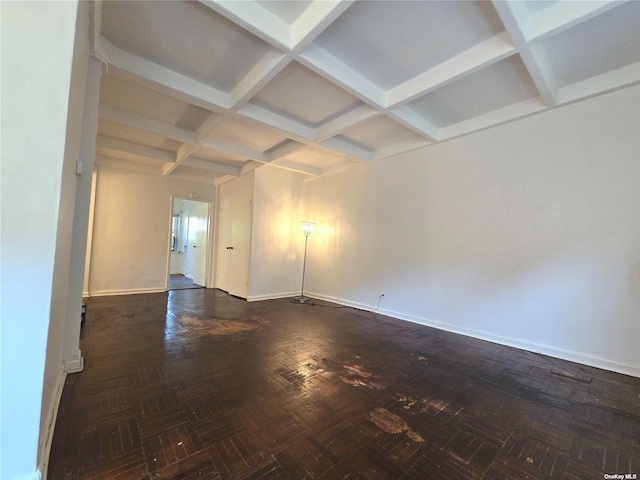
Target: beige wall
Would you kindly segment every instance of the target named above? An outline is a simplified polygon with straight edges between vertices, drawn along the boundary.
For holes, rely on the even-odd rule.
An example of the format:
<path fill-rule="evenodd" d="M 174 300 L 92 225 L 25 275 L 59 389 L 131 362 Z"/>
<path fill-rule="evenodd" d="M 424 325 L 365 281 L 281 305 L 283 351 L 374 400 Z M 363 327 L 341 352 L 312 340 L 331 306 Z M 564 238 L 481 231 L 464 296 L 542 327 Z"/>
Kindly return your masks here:
<path fill-rule="evenodd" d="M 300 230 L 300 223 L 303 219 L 304 183 L 308 176 L 274 167 L 266 166 L 255 170 L 255 184 L 252 235 L 249 300 L 257 300 L 267 298 L 293 296 L 299 293 L 302 271 L 302 258 L 304 238 Z"/>
<path fill-rule="evenodd" d="M 191 194 L 197 194 L 200 201 L 215 202 L 216 192 L 214 185 L 183 179 L 122 170 L 100 164 L 97 180 L 90 268 L 89 291 L 91 295 L 104 295 L 165 291 L 169 258 L 172 197 L 189 198 Z"/>
<path fill-rule="evenodd" d="M 311 246 L 307 285 L 310 293 L 367 308 L 375 307 L 379 293 L 385 292 L 380 311 L 401 318 L 640 376 L 640 148 L 640 87 L 636 86 L 447 142 L 309 182 L 307 209 L 321 227 Z"/>
<path fill-rule="evenodd" d="M 67 289 L 75 191 L 73 144 L 77 145 L 77 137 L 67 135 L 67 127 L 73 127 L 82 111 L 82 95 L 76 87 L 84 82 L 72 71 L 78 2 L 0 2 L 2 27 L 2 252 L 1 362 L 2 370 L 0 393 L 1 444 L 0 477 L 7 479 L 40 479 L 38 459 L 39 441 L 44 437 L 62 370 L 62 348 L 65 324 Z"/>

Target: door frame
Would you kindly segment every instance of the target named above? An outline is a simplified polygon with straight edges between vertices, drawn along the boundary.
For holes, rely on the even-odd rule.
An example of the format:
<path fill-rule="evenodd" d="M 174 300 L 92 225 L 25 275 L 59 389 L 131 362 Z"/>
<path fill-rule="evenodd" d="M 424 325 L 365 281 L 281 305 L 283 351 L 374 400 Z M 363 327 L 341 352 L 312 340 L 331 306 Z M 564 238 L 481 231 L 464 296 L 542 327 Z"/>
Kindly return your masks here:
<path fill-rule="evenodd" d="M 171 233 L 174 211 L 174 206 L 175 200 L 180 200 L 197 202 L 207 204 L 208 208 L 207 223 L 207 236 L 205 258 L 205 283 L 204 288 L 211 288 L 215 287 L 212 277 L 214 271 L 212 261 L 212 253 L 214 249 L 215 212 L 215 201 L 210 201 L 202 200 L 195 198 L 191 198 L 171 194 L 170 199 L 168 220 L 168 228 L 166 234 L 167 244 L 165 282 L 164 290 L 169 291 L 170 268 L 171 256 Z"/>

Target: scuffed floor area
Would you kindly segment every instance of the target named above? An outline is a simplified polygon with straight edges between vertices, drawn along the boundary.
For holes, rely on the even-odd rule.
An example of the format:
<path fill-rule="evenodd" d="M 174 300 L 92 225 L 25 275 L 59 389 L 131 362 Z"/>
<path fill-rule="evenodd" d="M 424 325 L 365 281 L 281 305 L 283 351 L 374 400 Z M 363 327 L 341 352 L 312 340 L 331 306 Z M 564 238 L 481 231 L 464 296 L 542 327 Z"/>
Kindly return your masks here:
<path fill-rule="evenodd" d="M 336 309 L 290 303 L 287 299 L 248 303 L 216 290 L 199 289 L 155 294 L 91 298 L 81 341 L 86 369 L 67 378 L 56 426 L 50 460 L 49 479 L 371 479 L 561 479 L 570 480 L 601 479 L 606 474 L 640 473 L 640 379 L 620 375 L 449 333 L 350 308 Z"/>

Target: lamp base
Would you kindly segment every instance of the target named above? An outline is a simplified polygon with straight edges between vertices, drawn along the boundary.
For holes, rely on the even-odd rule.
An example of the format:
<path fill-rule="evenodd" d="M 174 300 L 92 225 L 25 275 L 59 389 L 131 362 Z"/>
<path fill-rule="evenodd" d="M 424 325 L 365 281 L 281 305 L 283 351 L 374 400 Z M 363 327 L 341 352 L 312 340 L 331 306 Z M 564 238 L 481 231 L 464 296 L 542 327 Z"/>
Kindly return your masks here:
<path fill-rule="evenodd" d="M 312 299 L 304 296 L 298 296 L 291 299 L 291 303 L 295 303 L 304 304 L 311 303 Z"/>

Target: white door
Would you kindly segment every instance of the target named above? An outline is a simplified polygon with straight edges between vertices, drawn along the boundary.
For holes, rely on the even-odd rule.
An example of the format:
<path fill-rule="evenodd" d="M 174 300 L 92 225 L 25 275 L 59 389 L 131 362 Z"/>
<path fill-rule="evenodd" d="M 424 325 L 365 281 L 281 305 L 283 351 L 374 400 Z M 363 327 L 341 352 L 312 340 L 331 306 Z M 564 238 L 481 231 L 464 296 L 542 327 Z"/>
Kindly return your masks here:
<path fill-rule="evenodd" d="M 209 204 L 205 202 L 200 202 L 184 200 L 184 206 L 189 210 L 183 213 L 183 221 L 185 225 L 183 251 L 183 259 L 184 275 L 193 280 L 195 285 L 205 286 L 206 270 L 206 263 L 208 240 L 208 230 Z"/>
<path fill-rule="evenodd" d="M 220 212 L 217 263 L 216 286 L 224 291 L 229 292 L 229 285 L 231 265 L 230 251 L 228 248 L 231 244 L 231 227 L 232 205 L 232 198 L 227 198 L 222 203 Z"/>
<path fill-rule="evenodd" d="M 191 214 L 189 211 L 184 213 L 184 217 L 183 218 L 186 224 L 186 229 L 183 248 L 183 261 L 184 275 L 193 280 L 194 262 L 194 250 L 192 246 L 195 242 L 195 222 L 191 219 Z"/>
<path fill-rule="evenodd" d="M 192 264 L 193 278 L 193 282 L 198 285 L 205 286 L 206 254 L 208 239 L 208 225 L 209 207 L 208 203 L 198 202 L 192 210 L 190 216 L 189 245 L 192 250 L 193 266 Z"/>
<path fill-rule="evenodd" d="M 218 262 L 217 283 L 218 287 L 237 297 L 247 298 L 248 290 L 250 237 L 251 216 L 252 206 L 251 207 L 252 193 L 248 193 L 225 199 L 221 205 L 220 232 L 218 254 Z"/>

